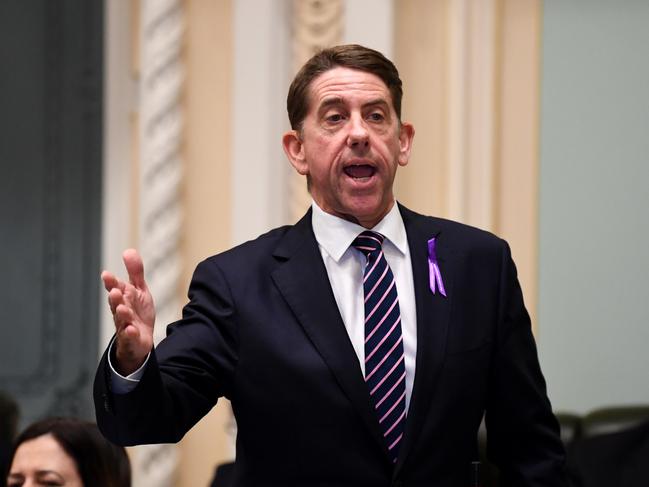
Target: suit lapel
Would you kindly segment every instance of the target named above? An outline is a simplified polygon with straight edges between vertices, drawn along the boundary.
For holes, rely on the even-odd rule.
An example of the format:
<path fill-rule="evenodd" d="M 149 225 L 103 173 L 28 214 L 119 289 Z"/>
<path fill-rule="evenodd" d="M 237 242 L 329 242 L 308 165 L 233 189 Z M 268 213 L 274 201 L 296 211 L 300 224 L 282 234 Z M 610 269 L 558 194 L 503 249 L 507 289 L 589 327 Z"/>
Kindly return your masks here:
<path fill-rule="evenodd" d="M 275 257 L 284 262 L 273 272 L 272 277 L 276 285 L 315 347 L 331 370 L 343 391 L 352 403 L 371 433 L 384 450 L 387 458 L 388 452 L 371 405 L 367 388 L 354 350 L 337 307 L 328 277 L 311 225 L 311 210 L 288 232 L 274 253 Z"/>
<path fill-rule="evenodd" d="M 453 262 L 452 255 L 439 226 L 436 221 L 416 214 L 401 206 L 400 208 L 407 234 L 412 263 L 416 306 L 417 328 L 417 351 L 415 376 L 404 438 L 394 475 L 398 473 L 412 447 L 416 444 L 417 436 L 421 430 L 427 416 L 437 380 L 443 364 L 446 346 L 453 289 Z M 435 295 L 431 291 L 429 285 L 427 241 L 433 237 L 437 237 L 437 257 L 447 296 L 442 296 L 438 291 Z"/>

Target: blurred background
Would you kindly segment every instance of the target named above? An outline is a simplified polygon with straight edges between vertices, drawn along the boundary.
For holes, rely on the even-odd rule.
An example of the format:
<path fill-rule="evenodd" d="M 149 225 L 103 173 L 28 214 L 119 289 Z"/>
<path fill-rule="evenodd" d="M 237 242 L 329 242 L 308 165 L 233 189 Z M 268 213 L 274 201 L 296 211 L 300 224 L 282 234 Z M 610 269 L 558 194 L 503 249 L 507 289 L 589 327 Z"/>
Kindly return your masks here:
<path fill-rule="evenodd" d="M 649 55 L 649 3 L 642 0 L 167 0 L 7 0 L 0 3 L 0 248 L 2 255 L 0 290 L 0 390 L 17 399 L 22 426 L 44 415 L 61 414 L 93 418 L 91 391 L 95 366 L 112 334 L 112 322 L 98 275 L 103 267 L 122 273 L 121 250 L 134 246 L 141 250 L 158 309 L 158 338 L 164 335 L 164 324 L 178 318 L 192 271 L 200 260 L 277 226 L 295 222 L 310 204 L 303 180 L 293 173 L 280 148 L 281 134 L 289 128 L 285 108 L 287 88 L 298 67 L 321 46 L 356 42 L 379 50 L 396 62 L 404 82 L 403 118 L 414 123 L 416 134 L 411 163 L 397 174 L 397 199 L 419 212 L 456 219 L 494 232 L 510 241 L 533 324 L 554 410 L 581 414 L 607 405 L 649 405 L 649 245 Z M 136 486 L 207 485 L 216 465 L 233 458 L 236 427 L 225 399 L 176 446 L 139 447 L 132 450 Z"/>

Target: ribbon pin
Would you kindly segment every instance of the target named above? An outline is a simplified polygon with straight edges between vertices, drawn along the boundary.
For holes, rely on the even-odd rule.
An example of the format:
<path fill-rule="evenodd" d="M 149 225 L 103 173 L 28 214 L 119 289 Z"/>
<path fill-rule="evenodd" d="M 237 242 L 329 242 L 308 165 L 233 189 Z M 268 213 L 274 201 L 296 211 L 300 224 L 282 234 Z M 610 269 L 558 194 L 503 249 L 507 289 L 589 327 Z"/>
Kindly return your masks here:
<path fill-rule="evenodd" d="M 429 280 L 430 290 L 434 295 L 439 288 L 440 294 L 446 297 L 446 293 L 436 255 L 436 238 L 434 237 L 428 240 L 428 252 L 429 274 Z"/>

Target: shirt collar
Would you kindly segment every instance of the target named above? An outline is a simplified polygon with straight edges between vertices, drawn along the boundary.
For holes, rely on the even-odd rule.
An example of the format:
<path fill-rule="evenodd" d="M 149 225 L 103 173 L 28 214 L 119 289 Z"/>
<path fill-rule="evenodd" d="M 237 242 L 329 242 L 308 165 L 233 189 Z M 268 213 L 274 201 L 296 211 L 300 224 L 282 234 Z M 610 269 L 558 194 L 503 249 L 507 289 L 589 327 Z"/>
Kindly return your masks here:
<path fill-rule="evenodd" d="M 316 202 L 312 200 L 312 227 L 318 243 L 337 263 L 359 234 L 367 229 L 357 224 L 328 213 L 321 209 Z M 407 253 L 407 238 L 404 224 L 396 202 L 386 215 L 372 230 L 382 234 L 403 256 Z"/>

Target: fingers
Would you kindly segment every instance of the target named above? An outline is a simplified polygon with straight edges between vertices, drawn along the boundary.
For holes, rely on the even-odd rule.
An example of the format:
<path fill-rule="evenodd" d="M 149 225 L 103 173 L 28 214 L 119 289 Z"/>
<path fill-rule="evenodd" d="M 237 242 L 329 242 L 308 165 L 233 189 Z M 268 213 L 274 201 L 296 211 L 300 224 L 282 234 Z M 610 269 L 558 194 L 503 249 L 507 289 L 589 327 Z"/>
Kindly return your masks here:
<path fill-rule="evenodd" d="M 123 254 L 123 260 L 128 273 L 130 282 L 137 288 L 143 290 L 147 288 L 144 276 L 144 267 L 140 254 L 134 249 L 126 249 Z"/>
<path fill-rule="evenodd" d="M 121 280 L 109 271 L 102 271 L 101 278 L 105 288 L 108 292 L 108 303 L 113 316 L 117 338 L 116 354 L 118 371 L 123 375 L 127 375 L 140 367 L 153 346 L 153 329 L 155 318 L 155 311 L 152 297 L 145 282 L 143 262 L 138 252 L 132 248 L 123 252 L 123 259 L 129 278 L 129 282 Z"/>
<path fill-rule="evenodd" d="M 114 314 L 116 329 L 117 333 L 119 334 L 127 328 L 136 328 L 127 326 L 134 323 L 135 316 L 131 308 L 122 303 L 121 303 L 116 306 Z"/>
<path fill-rule="evenodd" d="M 125 283 L 116 278 L 113 274 L 107 271 L 103 271 L 101 274 L 101 278 L 104 284 L 105 289 L 108 291 L 108 303 L 112 314 L 115 315 L 116 308 L 119 304 L 124 302 L 123 293 L 125 290 Z"/>
<path fill-rule="evenodd" d="M 104 270 L 101 274 L 101 278 L 104 284 L 105 289 L 110 292 L 112 288 L 117 288 L 123 291 L 124 289 L 124 283 L 118 279 L 115 275 L 109 272 Z"/>
<path fill-rule="evenodd" d="M 116 288 L 112 288 L 108 294 L 108 303 L 112 314 L 115 315 L 116 311 L 118 305 L 124 304 L 124 296 L 120 289 Z"/>
<path fill-rule="evenodd" d="M 126 298 L 123 291 L 118 287 L 112 287 L 108 293 L 108 303 L 115 322 L 116 330 L 118 332 L 125 326 L 133 322 L 135 315 L 130 306 L 126 301 Z"/>
<path fill-rule="evenodd" d="M 141 257 L 136 249 L 126 249 L 123 254 L 123 259 L 129 278 L 130 283 L 140 290 L 144 290 L 147 288 L 144 276 L 144 269 Z M 126 283 L 117 278 L 114 274 L 105 270 L 101 274 L 101 278 L 104 284 L 105 289 L 110 292 L 113 288 L 117 288 L 124 292 L 126 288 Z"/>

